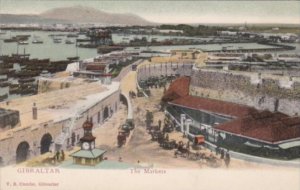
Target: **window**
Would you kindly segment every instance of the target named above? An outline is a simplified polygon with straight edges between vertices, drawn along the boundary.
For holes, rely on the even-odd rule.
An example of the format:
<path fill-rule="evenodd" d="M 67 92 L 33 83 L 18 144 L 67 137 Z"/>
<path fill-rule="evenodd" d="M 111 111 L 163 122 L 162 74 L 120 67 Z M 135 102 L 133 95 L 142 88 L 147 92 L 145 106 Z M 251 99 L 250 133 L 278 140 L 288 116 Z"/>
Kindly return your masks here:
<path fill-rule="evenodd" d="M 91 160 L 89 159 L 85 159 L 85 164 L 87 165 L 91 165 Z"/>

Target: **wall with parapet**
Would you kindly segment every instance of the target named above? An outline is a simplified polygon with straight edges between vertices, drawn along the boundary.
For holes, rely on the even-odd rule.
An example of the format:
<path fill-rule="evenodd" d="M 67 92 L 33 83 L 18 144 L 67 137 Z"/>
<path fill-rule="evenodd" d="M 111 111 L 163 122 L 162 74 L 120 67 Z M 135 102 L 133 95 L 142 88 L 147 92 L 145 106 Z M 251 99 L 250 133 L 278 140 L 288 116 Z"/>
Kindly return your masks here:
<path fill-rule="evenodd" d="M 151 62 L 147 64 L 140 64 L 137 70 L 137 80 L 146 80 L 150 77 L 170 76 L 180 75 L 181 76 L 190 76 L 192 71 L 193 64 L 191 63 L 155 63 Z"/>
<path fill-rule="evenodd" d="M 27 159 L 40 155 L 41 141 L 42 137 L 46 134 L 50 134 L 52 138 L 53 142 L 50 149 L 55 150 L 56 139 L 60 136 L 65 129 L 69 130 L 72 123 L 72 117 L 65 120 L 57 121 L 50 120 L 47 122 L 37 124 L 25 127 L 17 127 L 13 129 L 0 133 L 0 157 L 3 163 L 0 164 L 4 165 L 13 164 L 16 162 L 16 153 L 18 145 L 23 142 L 27 142 L 29 145 L 29 150 Z M 119 109 L 120 99 L 120 89 L 111 94 L 107 97 L 96 103 L 92 106 L 87 108 L 80 113 L 78 118 L 76 118 L 74 128 L 70 131 L 68 136 L 64 143 L 63 149 L 70 148 L 72 147 L 72 133 L 74 133 L 75 140 L 74 145 L 78 143 L 80 139 L 83 135 L 82 125 L 87 118 L 88 117 L 93 123 L 95 128 L 99 127 L 108 119 Z M 106 118 L 105 110 L 108 110 Z"/>
<path fill-rule="evenodd" d="M 291 115 L 300 115 L 300 83 L 298 78 L 292 78 L 285 76 L 278 76 L 267 74 L 244 72 L 231 71 L 215 70 L 204 69 L 200 70 L 194 70 L 191 78 L 190 93 L 192 95 L 222 100 L 252 106 L 260 110 L 266 109 L 272 111 L 279 111 Z"/>

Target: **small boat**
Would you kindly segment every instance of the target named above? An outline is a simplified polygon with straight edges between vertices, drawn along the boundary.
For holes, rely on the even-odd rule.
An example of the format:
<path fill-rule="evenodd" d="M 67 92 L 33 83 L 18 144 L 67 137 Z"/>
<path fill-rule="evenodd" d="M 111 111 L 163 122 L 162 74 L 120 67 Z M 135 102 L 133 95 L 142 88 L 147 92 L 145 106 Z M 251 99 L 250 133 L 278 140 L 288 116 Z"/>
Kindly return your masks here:
<path fill-rule="evenodd" d="M 78 34 L 71 34 L 73 33 L 69 34 L 66 36 L 69 38 L 77 38 L 78 36 Z"/>
<path fill-rule="evenodd" d="M 11 38 L 9 39 L 4 39 L 5 44 L 6 43 L 9 43 L 16 42 L 16 39 Z"/>
<path fill-rule="evenodd" d="M 32 41 L 32 44 L 43 44 L 43 41 L 41 40 L 36 39 Z"/>
<path fill-rule="evenodd" d="M 68 57 L 66 58 L 70 61 L 78 61 L 80 57 L 78 56 L 74 56 L 76 57 Z"/>
<path fill-rule="evenodd" d="M 32 35 L 16 35 L 17 38 L 28 38 Z"/>
<path fill-rule="evenodd" d="M 26 41 L 19 41 L 18 44 L 21 45 L 27 45 L 30 44 Z"/>
<path fill-rule="evenodd" d="M 71 40 L 67 39 L 65 42 L 65 44 L 74 44 L 75 42 Z"/>
<path fill-rule="evenodd" d="M 33 37 L 32 44 L 43 44 L 43 41 L 39 36 L 35 35 Z"/>
<path fill-rule="evenodd" d="M 54 38 L 53 41 L 55 43 L 61 43 L 62 41 L 62 39 L 58 38 Z"/>

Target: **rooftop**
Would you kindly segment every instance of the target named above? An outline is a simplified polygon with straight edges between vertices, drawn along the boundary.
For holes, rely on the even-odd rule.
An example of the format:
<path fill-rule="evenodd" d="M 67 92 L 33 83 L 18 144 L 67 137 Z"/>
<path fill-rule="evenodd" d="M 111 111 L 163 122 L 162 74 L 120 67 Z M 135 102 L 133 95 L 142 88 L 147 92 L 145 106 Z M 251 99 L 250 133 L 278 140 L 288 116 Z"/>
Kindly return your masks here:
<path fill-rule="evenodd" d="M 245 117 L 236 119 L 222 124 L 215 127 L 216 130 L 232 133 L 243 136 L 270 143 L 273 143 L 287 140 L 296 138 L 300 138 L 300 117 L 290 117 L 284 114 L 280 113 L 272 113 L 268 111 L 264 111 L 256 114 L 251 114 Z"/>
<path fill-rule="evenodd" d="M 90 158 L 96 158 L 102 155 L 106 152 L 106 150 L 98 149 L 94 149 L 92 150 L 80 150 L 70 155 L 70 156 L 75 157 Z"/>
<path fill-rule="evenodd" d="M 100 82 L 96 82 L 86 83 L 86 84 L 58 90 L 17 99 L 11 100 L 8 105 L 4 102 L 0 102 L 0 108 L 16 110 L 20 112 L 20 118 L 21 126 L 16 128 L 12 130 L 20 130 L 21 128 L 25 128 L 34 126 L 38 126 L 45 123 L 54 122 L 65 120 L 80 114 L 100 101 L 115 92 L 119 90 L 119 82 L 113 82 L 109 85 L 104 85 Z M 33 103 L 37 103 L 36 104 L 38 111 L 38 119 L 34 120 L 32 117 L 32 109 Z M 0 133 L 0 139 L 8 135 L 4 133 Z M 7 133 L 10 131 L 8 129 Z"/>
<path fill-rule="evenodd" d="M 190 77 L 181 77 L 173 81 L 173 82 L 165 93 L 162 99 L 164 101 L 171 101 L 178 98 L 185 96 L 187 96 L 189 93 L 189 91 Z"/>
<path fill-rule="evenodd" d="M 187 96 L 181 97 L 170 102 L 170 104 L 176 105 L 193 109 L 211 112 L 226 116 L 233 117 L 240 117 L 245 116 L 251 113 L 256 111 L 255 109 L 247 106 L 223 101 L 205 98 L 191 96 L 189 95 Z"/>
<path fill-rule="evenodd" d="M 191 109 L 214 113 L 235 118 L 235 119 L 216 126 L 215 129 L 221 131 L 248 138 L 257 140 L 262 142 L 273 143 L 284 141 L 288 141 L 294 139 L 300 139 L 300 117 L 290 117 L 287 115 L 279 112 L 261 111 L 257 110 L 254 108 L 239 104 L 206 98 L 196 97 L 188 95 L 189 81 L 187 77 L 181 77 L 173 82 L 163 97 L 172 105 L 183 107 Z"/>

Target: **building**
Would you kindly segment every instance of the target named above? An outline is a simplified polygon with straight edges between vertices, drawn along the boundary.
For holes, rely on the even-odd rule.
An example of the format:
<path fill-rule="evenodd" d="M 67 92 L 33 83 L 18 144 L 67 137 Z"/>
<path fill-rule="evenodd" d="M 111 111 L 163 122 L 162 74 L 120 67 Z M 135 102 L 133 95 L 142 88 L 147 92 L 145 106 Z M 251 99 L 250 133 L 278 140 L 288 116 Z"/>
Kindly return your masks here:
<path fill-rule="evenodd" d="M 13 124 L 7 123 L 6 117 L 1 123 L 5 123 L 5 126 L 0 127 L 5 130 L 0 132 L 0 158 L 4 165 L 18 163 L 39 155 L 50 151 L 65 150 L 80 143 L 80 138 L 84 135 L 81 127 L 88 116 L 95 127 L 100 127 L 105 122 L 118 110 L 120 101 L 120 86 L 119 82 L 103 83 L 100 81 L 93 82 L 89 81 L 81 84 L 71 85 L 62 89 L 53 89 L 49 91 L 45 90 L 44 93 L 12 100 L 0 103 L 0 108 L 4 110 L 15 110 L 12 114 Z M 51 84 L 51 81 L 47 81 L 44 88 Z M 11 125 L 16 127 L 9 127 Z M 33 101 L 35 104 L 33 107 Z"/>
<path fill-rule="evenodd" d="M 289 159 L 300 158 L 300 117 L 293 116 L 289 116 L 283 113 L 260 110 L 245 105 L 218 100 L 207 97 L 191 96 L 189 92 L 190 82 L 190 77 L 182 77 L 175 80 L 170 86 L 161 100 L 168 103 L 165 112 L 167 116 L 171 118 L 179 130 L 187 135 L 190 139 L 194 139 L 194 135 L 204 135 L 207 143 L 216 146 L 227 148 L 233 151 L 257 156 L 280 159 Z"/>
<path fill-rule="evenodd" d="M 82 138 L 80 138 L 81 149 L 71 154 L 70 156 L 73 157 L 73 162 L 74 164 L 87 165 L 96 165 L 102 161 L 103 160 L 103 156 L 106 151 L 104 150 L 99 149 L 95 148 L 95 138 L 92 133 L 93 125 L 93 123 L 87 119 L 83 124 L 83 127 L 84 133 Z"/>

